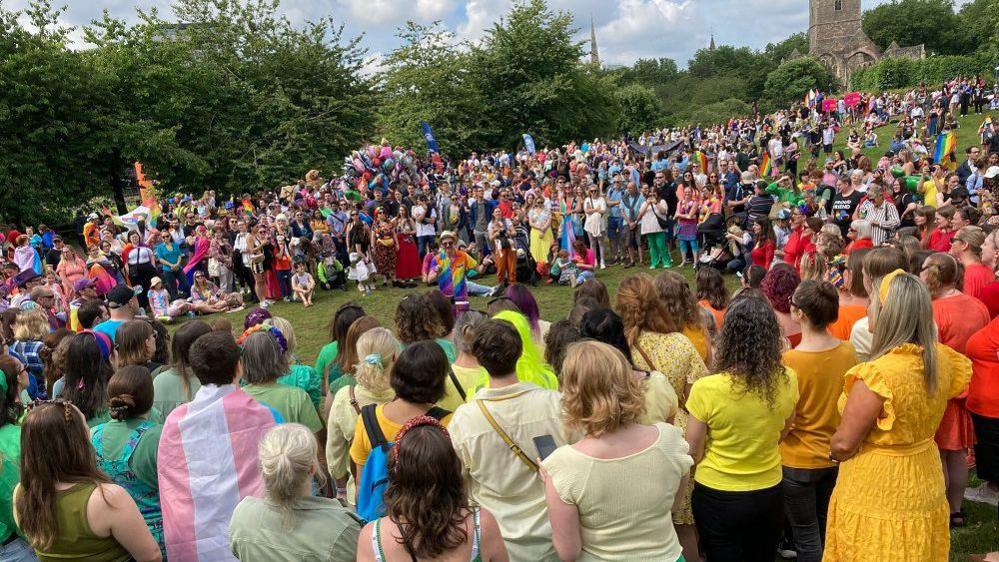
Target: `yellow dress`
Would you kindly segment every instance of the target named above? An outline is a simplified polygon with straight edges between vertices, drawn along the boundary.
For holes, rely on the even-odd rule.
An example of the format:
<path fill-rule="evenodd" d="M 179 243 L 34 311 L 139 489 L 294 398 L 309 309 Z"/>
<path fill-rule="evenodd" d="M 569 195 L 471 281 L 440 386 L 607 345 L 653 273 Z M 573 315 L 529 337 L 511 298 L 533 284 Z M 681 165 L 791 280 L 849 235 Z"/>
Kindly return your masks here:
<path fill-rule="evenodd" d="M 932 396 L 927 394 L 922 378 L 922 347 L 906 343 L 875 360 L 855 366 L 845 374 L 845 389 L 839 400 L 840 413 L 854 382 L 861 380 L 885 401 L 875 426 L 865 438 L 857 455 L 841 464 L 836 486 L 830 501 L 823 561 L 878 562 L 889 560 L 903 562 L 946 562 L 950 545 L 949 514 L 940 459 L 933 438 L 949 399 L 963 392 L 970 378 L 971 366 L 968 359 L 942 344 L 937 344 L 939 390 Z"/>
<path fill-rule="evenodd" d="M 674 420 L 674 425 L 685 430 L 687 414 L 685 403 L 685 388 L 687 383 L 693 384 L 697 380 L 707 375 L 708 371 L 695 346 L 687 337 L 680 333 L 665 334 L 653 332 L 644 332 L 639 335 L 637 345 L 630 348 L 636 368 L 660 372 L 666 377 L 679 399 L 679 405 Z M 693 477 L 688 482 L 688 487 L 679 492 L 682 496 L 680 507 L 672 512 L 673 520 L 676 524 L 694 524 L 690 500 L 693 484 Z"/>

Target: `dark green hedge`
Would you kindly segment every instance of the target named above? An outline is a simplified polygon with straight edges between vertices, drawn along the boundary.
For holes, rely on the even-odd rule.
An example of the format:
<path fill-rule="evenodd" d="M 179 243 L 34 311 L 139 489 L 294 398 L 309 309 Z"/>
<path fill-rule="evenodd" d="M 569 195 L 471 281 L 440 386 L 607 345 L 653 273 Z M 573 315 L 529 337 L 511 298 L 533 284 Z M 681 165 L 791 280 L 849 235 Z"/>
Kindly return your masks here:
<path fill-rule="evenodd" d="M 933 56 L 920 60 L 901 58 L 884 59 L 877 64 L 852 72 L 850 83 L 853 90 L 877 91 L 916 86 L 923 82 L 930 84 L 937 84 L 951 79 L 958 75 L 968 76 L 981 75 L 991 82 L 997 61 L 983 52 L 967 56 Z"/>

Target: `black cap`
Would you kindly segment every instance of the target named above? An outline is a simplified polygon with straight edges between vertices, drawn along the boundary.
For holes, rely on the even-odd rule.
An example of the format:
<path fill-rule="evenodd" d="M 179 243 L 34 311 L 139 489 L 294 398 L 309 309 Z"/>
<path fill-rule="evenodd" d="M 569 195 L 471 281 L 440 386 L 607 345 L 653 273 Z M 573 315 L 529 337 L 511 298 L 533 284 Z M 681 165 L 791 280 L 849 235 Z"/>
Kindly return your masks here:
<path fill-rule="evenodd" d="M 111 308 L 118 308 L 127 305 L 135 296 L 134 291 L 130 288 L 123 284 L 118 284 L 108 292 L 107 296 L 108 306 Z"/>

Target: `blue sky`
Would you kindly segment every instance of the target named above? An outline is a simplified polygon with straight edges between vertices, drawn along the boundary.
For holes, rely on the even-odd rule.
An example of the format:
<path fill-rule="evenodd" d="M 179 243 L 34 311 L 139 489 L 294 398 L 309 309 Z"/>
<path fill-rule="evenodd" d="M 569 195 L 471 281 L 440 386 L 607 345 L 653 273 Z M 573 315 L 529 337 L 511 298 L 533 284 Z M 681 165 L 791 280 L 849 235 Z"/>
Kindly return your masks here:
<path fill-rule="evenodd" d="M 639 58 L 671 57 L 683 67 L 697 49 L 707 46 L 713 30 L 717 43 L 759 48 L 806 29 L 808 21 L 808 0 L 549 0 L 551 7 L 572 13 L 582 36 L 588 37 L 591 13 L 597 28 L 598 45 L 602 61 L 611 64 L 630 64 Z M 329 15 L 346 24 L 349 35 L 365 35 L 362 44 L 368 49 L 371 62 L 368 68 L 374 68 L 381 56 L 397 45 L 395 30 L 408 19 L 424 23 L 441 20 L 460 37 L 475 40 L 488 27 L 506 12 L 513 0 L 281 0 L 281 11 L 294 23 Z M 169 0 L 62 0 L 68 6 L 63 18 L 66 24 L 80 26 L 99 16 L 106 8 L 113 16 L 135 21 L 135 9 L 157 7 L 163 15 L 170 17 Z M 9 9 L 19 9 L 26 5 L 28 0 L 0 0 L 0 4 Z M 864 0 L 865 9 L 889 0 Z"/>

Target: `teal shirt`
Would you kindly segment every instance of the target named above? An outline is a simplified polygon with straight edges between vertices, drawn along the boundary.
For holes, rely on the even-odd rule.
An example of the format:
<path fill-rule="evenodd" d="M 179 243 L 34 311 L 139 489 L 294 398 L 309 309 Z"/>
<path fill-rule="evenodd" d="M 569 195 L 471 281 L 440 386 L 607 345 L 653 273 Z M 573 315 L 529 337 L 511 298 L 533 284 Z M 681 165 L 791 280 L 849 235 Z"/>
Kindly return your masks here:
<path fill-rule="evenodd" d="M 283 384 L 300 388 L 307 393 L 315 408 L 319 409 L 322 396 L 322 385 L 320 376 L 318 371 L 311 366 L 298 364 L 291 365 L 288 375 L 278 378 L 277 382 Z"/>
<path fill-rule="evenodd" d="M 158 488 L 157 459 L 158 445 L 163 426 L 157 423 L 142 435 L 128 463 L 129 467 L 141 481 L 153 488 Z M 109 459 L 119 459 L 126 444 L 139 425 L 147 420 L 143 418 L 136 418 L 123 421 L 111 420 L 99 425 L 104 425 L 102 440 L 103 448 L 105 457 Z M 95 432 L 98 426 L 91 427 L 91 437 Z"/>
<path fill-rule="evenodd" d="M 336 365 L 335 361 L 338 355 L 338 342 L 330 342 L 322 347 L 318 355 L 315 365 L 315 371 L 321 376 L 326 372 L 327 366 L 329 366 L 328 381 L 332 382 L 342 374 Z"/>
<path fill-rule="evenodd" d="M 21 452 L 20 441 L 21 428 L 17 425 L 8 423 L 0 427 L 0 542 L 16 533 L 23 536 L 14 521 L 12 494 L 19 481 L 19 464 Z"/>

